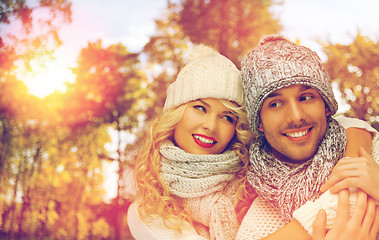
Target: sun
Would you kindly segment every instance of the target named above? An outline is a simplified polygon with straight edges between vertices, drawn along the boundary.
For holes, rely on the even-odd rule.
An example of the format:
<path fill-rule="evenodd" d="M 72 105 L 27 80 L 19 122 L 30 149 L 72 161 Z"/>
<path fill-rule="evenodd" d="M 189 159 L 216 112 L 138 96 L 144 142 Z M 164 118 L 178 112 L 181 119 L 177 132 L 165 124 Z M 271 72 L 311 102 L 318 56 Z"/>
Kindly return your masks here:
<path fill-rule="evenodd" d="M 28 70 L 23 67 L 18 67 L 16 70 L 16 77 L 23 82 L 27 86 L 29 94 L 36 96 L 40 98 L 43 98 L 57 91 L 64 93 L 67 89 L 65 83 L 68 82 L 73 83 L 75 80 L 75 76 L 70 69 L 69 64 L 67 60 L 63 55 L 59 55 L 55 54 L 52 58 L 45 56 L 35 58 L 30 61 L 30 69 Z"/>

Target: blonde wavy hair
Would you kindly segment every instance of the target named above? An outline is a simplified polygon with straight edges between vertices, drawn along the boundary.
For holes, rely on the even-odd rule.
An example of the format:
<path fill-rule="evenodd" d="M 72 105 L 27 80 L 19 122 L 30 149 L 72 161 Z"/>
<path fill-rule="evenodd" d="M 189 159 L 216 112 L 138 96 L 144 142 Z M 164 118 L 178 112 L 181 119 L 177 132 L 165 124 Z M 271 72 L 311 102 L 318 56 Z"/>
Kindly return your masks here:
<path fill-rule="evenodd" d="M 168 187 L 160 174 L 161 164 L 160 145 L 167 140 L 173 141 L 174 130 L 176 125 L 181 118 L 188 103 L 186 103 L 164 112 L 149 123 L 145 137 L 146 138 L 136 157 L 135 174 L 136 180 L 139 190 L 139 198 L 142 204 L 139 209 L 139 213 L 143 220 L 147 222 L 152 221 L 152 216 L 157 215 L 161 217 L 167 227 L 176 229 L 180 231 L 184 220 L 192 224 L 193 222 L 188 213 L 183 206 L 182 199 L 170 193 Z M 244 164 L 233 182 L 239 186 L 244 183 L 248 164 L 248 148 L 253 138 L 253 134 L 248 125 L 245 108 L 240 106 L 234 102 L 223 99 L 219 99 L 223 105 L 231 110 L 237 117 L 236 130 L 235 134 L 226 149 L 234 150 Z M 241 197 L 244 193 L 243 189 L 237 191 Z"/>

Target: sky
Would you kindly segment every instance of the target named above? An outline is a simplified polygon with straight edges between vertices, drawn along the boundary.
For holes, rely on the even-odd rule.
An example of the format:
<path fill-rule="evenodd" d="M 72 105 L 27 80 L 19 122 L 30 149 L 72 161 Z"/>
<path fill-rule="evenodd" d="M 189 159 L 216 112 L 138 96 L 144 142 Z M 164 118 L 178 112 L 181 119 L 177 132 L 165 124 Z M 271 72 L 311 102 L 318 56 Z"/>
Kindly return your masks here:
<path fill-rule="evenodd" d="M 73 23 L 62 27 L 61 36 L 65 45 L 76 51 L 86 46 L 88 41 L 94 41 L 99 38 L 104 40 L 104 44 L 123 42 L 130 51 L 139 51 L 155 31 L 154 19 L 159 17 L 167 4 L 167 0 L 109 0 L 105 2 L 101 0 L 72 0 Z M 329 39 L 333 42 L 348 43 L 355 35 L 359 28 L 363 33 L 378 39 L 379 35 L 379 15 L 377 11 L 379 7 L 379 1 L 375 0 L 286 0 L 282 0 L 285 4 L 274 9 L 284 26 L 283 34 L 293 40 L 299 38 L 305 44 L 316 47 L 316 39 Z"/>
<path fill-rule="evenodd" d="M 167 0 L 72 0 L 72 23 L 62 27 L 59 33 L 64 44 L 57 50 L 55 64 L 49 66 L 50 70 L 61 66 L 61 70 L 54 70 L 55 76 L 59 71 L 66 79 L 75 77 L 69 73 L 68 67 L 74 67 L 79 51 L 91 42 L 101 39 L 104 46 L 115 43 L 121 43 L 127 47 L 130 52 L 140 51 L 155 31 L 154 19 L 161 15 L 167 4 Z M 358 30 L 364 35 L 368 36 L 373 40 L 379 40 L 379 0 L 283 0 L 284 5 L 273 9 L 274 13 L 278 16 L 284 28 L 282 34 L 291 40 L 300 40 L 301 44 L 309 47 L 314 50 L 325 60 L 325 57 L 317 40 L 329 40 L 333 43 L 349 44 L 354 38 Z M 114 197 L 116 189 L 116 175 L 114 171 L 118 166 L 114 164 L 109 164 L 105 167 L 109 170 L 105 174 L 106 185 L 108 190 L 108 198 Z M 44 85 L 49 92 L 48 86 L 52 85 L 52 88 L 61 88 L 64 84 L 56 78 L 56 82 L 51 81 L 52 77 L 47 74 Z M 37 94 L 46 94 L 41 89 L 41 84 L 35 84 Z M 32 76 L 29 80 L 31 92 L 35 81 Z M 112 142 L 108 147 L 112 150 Z M 41 79 L 43 74 L 39 73 Z"/>

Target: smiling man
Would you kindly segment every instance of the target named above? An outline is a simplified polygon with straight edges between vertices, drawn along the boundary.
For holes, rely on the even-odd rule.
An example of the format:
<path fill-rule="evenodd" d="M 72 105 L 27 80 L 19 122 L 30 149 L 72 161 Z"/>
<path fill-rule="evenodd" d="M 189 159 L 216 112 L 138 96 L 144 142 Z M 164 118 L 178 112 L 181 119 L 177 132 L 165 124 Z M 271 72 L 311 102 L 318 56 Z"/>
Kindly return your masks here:
<path fill-rule="evenodd" d="M 332 90 L 330 79 L 318 55 L 313 51 L 305 47 L 297 45 L 280 36 L 267 36 L 260 42 L 259 46 L 250 51 L 242 61 L 242 79 L 247 113 L 250 127 L 258 136 L 249 151 L 251 164 L 246 178 L 259 196 L 254 200 L 242 223 L 236 239 L 260 239 L 274 232 L 291 221 L 293 212 L 308 201 L 314 201 L 321 196 L 320 188 L 332 173 L 333 168 L 344 155 L 347 142 L 345 129 L 332 117 L 337 111 L 338 106 Z M 330 197 L 337 199 L 336 195 L 327 192 L 323 195 L 324 202 L 337 205 L 336 201 L 329 201 Z M 314 209 L 313 213 L 306 216 L 312 219 L 309 215 L 317 215 L 318 209 Z M 304 226 L 302 219 L 298 219 L 309 232 L 308 226 Z M 373 148 L 379 148 L 377 143 Z"/>
<path fill-rule="evenodd" d="M 259 131 L 264 133 L 266 139 L 272 148 L 273 155 L 277 158 L 287 162 L 301 162 L 310 159 L 316 152 L 321 141 L 324 136 L 326 129 L 327 117 L 330 113 L 329 109 L 325 107 L 324 101 L 318 92 L 313 88 L 303 85 L 296 85 L 277 90 L 267 96 L 261 107 L 260 116 L 261 121 L 259 125 Z"/>

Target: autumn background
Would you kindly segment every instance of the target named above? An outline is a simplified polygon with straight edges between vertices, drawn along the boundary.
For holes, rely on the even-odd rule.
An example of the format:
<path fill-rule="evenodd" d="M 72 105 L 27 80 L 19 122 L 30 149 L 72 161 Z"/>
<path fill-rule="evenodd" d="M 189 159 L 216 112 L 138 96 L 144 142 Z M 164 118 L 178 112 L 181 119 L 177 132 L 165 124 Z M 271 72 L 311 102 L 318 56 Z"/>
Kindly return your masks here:
<path fill-rule="evenodd" d="M 333 82 L 342 110 L 338 113 L 366 120 L 378 129 L 379 121 L 379 54 L 378 29 L 367 28 L 354 22 L 366 18 L 377 9 L 369 4 L 376 1 L 297 1 L 303 3 L 302 12 L 295 8 L 291 14 L 286 0 L 179 0 L 141 1 L 136 12 L 132 1 L 30 0 L 1 0 L 0 9 L 0 239 L 131 239 L 126 220 L 126 211 L 134 196 L 135 191 L 131 182 L 134 152 L 140 143 L 146 122 L 162 110 L 166 88 L 175 78 L 179 70 L 184 66 L 188 52 L 194 44 L 203 43 L 211 46 L 240 66 L 240 60 L 265 34 L 281 33 L 300 43 L 317 50 L 323 59 Z M 348 29 L 342 41 L 332 33 L 323 35 L 317 30 L 335 24 Z M 366 12 L 343 19 L 337 18 L 347 5 L 365 6 Z M 98 11 L 107 11 L 108 17 L 113 16 L 115 26 L 108 26 L 89 8 L 82 7 L 84 2 Z M 132 32 L 125 39 L 107 38 L 107 33 L 118 32 Z M 290 28 L 285 19 L 292 19 L 303 28 L 300 32 Z M 134 14 L 138 19 L 122 26 L 120 19 L 127 18 Z M 320 17 L 314 21 L 320 28 L 306 25 L 308 18 Z M 328 2 L 315 16 L 315 6 L 320 2 Z M 324 20 L 335 11 L 335 22 Z M 64 28 L 73 25 L 77 31 L 70 31 Z M 83 41 L 85 36 L 90 36 L 81 47 L 79 39 Z M 377 25 L 379 21 L 375 18 L 367 21 Z M 150 21 L 147 25 L 141 25 L 140 19 Z M 114 7 L 106 10 L 109 3 Z"/>

